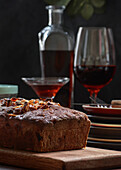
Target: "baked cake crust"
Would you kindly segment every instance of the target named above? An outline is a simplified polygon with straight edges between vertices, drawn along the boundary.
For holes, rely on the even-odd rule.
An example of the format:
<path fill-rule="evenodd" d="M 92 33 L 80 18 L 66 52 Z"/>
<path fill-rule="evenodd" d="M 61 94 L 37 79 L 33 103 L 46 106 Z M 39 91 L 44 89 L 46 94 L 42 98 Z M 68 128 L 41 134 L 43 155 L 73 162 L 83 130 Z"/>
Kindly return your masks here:
<path fill-rule="evenodd" d="M 28 150 L 30 151 L 41 152 L 58 151 L 63 150 L 80 149 L 86 146 L 87 139 L 90 127 L 90 121 L 85 113 L 81 112 L 71 109 L 63 107 L 56 103 L 50 102 L 51 101 L 46 102 L 36 99 L 28 100 L 20 98 L 13 98 L 9 99 L 0 99 L 1 106 L 0 115 L 0 147 L 4 147 L 19 150 Z"/>

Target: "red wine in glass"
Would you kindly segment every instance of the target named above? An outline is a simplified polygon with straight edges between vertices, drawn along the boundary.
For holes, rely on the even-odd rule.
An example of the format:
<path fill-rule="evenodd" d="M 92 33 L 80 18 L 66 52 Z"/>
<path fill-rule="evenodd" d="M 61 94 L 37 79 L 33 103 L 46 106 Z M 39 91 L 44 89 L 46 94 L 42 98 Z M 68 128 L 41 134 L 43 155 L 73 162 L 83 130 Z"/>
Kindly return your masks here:
<path fill-rule="evenodd" d="M 116 70 L 116 66 L 114 65 L 106 65 L 108 66 L 100 65 L 95 65 L 97 66 L 93 65 L 91 66 L 85 65 L 87 66 L 83 65 L 77 65 L 74 69 L 76 75 L 81 84 L 89 91 L 91 97 L 92 96 L 94 92 L 97 96 L 97 94 L 100 90 L 102 88 L 109 83 L 112 79 L 114 75 Z"/>
<path fill-rule="evenodd" d="M 80 82 L 88 91 L 95 101 L 97 96 L 97 95 L 100 90 L 101 89 L 106 85 L 111 82 L 116 70 L 115 57 L 114 41 L 113 40 L 112 30 L 110 28 L 100 27 L 80 27 L 77 35 L 77 39 L 75 49 L 74 68 L 75 75 L 76 75 Z"/>

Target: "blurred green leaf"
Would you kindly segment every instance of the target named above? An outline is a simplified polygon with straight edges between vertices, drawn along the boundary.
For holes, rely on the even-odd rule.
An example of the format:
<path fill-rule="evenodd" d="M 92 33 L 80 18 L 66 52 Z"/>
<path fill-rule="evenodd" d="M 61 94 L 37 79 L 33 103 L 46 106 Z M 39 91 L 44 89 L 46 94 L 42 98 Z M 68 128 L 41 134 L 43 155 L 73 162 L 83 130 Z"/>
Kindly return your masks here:
<path fill-rule="evenodd" d="M 97 8 L 102 8 L 100 7 L 104 6 L 105 2 L 107 1 L 104 0 L 90 0 L 90 1 L 93 5 L 93 6 Z"/>
<path fill-rule="evenodd" d="M 62 6 L 60 5 L 64 5 L 67 6 L 71 0 L 61 0 L 56 3 L 56 4 Z"/>
<path fill-rule="evenodd" d="M 69 15 L 75 15 L 80 13 L 81 9 L 85 2 L 85 0 L 72 0 L 67 7 L 67 11 Z"/>
<path fill-rule="evenodd" d="M 61 6 L 62 5 L 67 6 L 68 4 L 71 0 L 45 0 L 45 2 L 52 5 L 56 5 Z"/>
<path fill-rule="evenodd" d="M 88 3 L 84 4 L 84 5 L 81 10 L 81 14 L 83 18 L 87 20 L 92 17 L 93 13 L 94 13 L 94 9 L 92 5 Z"/>
<path fill-rule="evenodd" d="M 106 5 L 106 0 L 44 0 L 47 4 L 51 5 L 55 5 L 62 6 L 62 5 L 66 6 L 66 10 L 69 15 L 73 16 L 79 14 L 81 14 L 82 17 L 87 20 L 91 18 L 94 13 L 99 14 L 105 13 L 104 12 L 106 7 L 105 3 Z"/>

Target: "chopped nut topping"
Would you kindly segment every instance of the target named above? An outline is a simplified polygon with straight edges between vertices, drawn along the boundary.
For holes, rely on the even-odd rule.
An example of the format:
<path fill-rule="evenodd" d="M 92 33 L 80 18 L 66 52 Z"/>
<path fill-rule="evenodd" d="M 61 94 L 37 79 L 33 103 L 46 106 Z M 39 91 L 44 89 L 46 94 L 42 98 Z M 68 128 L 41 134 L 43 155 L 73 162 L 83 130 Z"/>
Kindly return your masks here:
<path fill-rule="evenodd" d="M 17 98 L 13 97 L 15 98 L 5 98 L 0 100 L 1 107 L 7 107 L 7 113 L 9 116 L 13 116 L 23 114 L 26 112 L 30 111 L 31 110 L 44 109 L 44 110 L 49 108 L 50 105 L 60 105 L 50 101 L 45 101 L 37 99 L 25 100 L 27 99 L 21 98 Z"/>

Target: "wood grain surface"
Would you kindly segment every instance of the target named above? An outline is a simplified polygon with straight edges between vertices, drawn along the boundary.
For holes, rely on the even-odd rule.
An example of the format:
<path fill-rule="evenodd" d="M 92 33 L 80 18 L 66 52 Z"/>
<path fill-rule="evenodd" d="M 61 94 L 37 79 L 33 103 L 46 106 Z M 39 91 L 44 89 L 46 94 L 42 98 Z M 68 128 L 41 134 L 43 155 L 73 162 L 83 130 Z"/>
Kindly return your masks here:
<path fill-rule="evenodd" d="M 16 151 L 5 149 L 0 149 L 0 162 L 5 164 L 8 165 L 12 165 L 25 168 L 37 169 L 46 170 L 46 169 L 53 170 L 59 169 L 62 170 L 62 169 L 66 170 L 85 169 L 98 169 L 117 168 L 121 167 L 121 152 L 119 151 L 109 150 L 105 149 L 101 149 L 89 147 L 84 148 L 86 149 L 75 150 L 67 151 L 54 152 L 46 153 L 36 153 L 20 151 Z"/>

